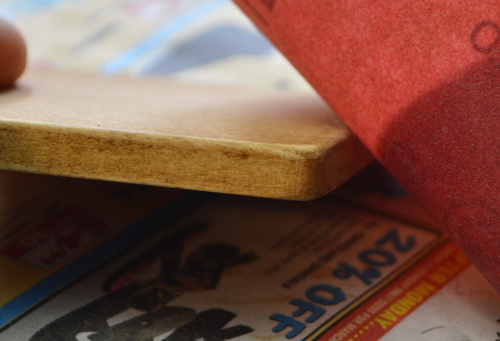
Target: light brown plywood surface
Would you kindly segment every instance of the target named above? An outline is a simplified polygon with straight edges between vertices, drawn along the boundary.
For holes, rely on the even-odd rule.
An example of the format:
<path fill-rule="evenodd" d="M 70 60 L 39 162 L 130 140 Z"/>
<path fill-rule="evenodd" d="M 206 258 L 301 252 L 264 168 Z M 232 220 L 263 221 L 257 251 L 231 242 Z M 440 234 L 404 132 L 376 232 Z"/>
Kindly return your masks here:
<path fill-rule="evenodd" d="M 303 200 L 315 198 L 330 191 L 369 162 L 372 157 L 322 101 L 315 96 L 279 91 L 275 92 L 182 84 L 161 79 L 111 78 L 99 76 L 30 71 L 18 81 L 16 88 L 0 93 L 0 168 L 40 173 L 127 182 L 266 197 Z"/>

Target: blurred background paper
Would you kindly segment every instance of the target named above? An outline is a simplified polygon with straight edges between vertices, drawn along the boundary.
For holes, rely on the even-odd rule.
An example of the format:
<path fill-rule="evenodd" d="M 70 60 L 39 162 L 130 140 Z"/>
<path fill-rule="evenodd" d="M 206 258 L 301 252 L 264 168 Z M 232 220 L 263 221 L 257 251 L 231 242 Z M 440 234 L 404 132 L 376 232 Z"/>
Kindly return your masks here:
<path fill-rule="evenodd" d="M 79 0 L 48 0 L 44 1 L 26 0 L 18 1 L 0 1 L 0 15 L 14 21 L 29 43 L 29 62 L 36 68 L 101 72 L 106 74 L 163 75 L 176 79 L 202 83 L 236 85 L 265 88 L 290 89 L 305 92 L 314 91 L 308 84 L 230 0 Z"/>

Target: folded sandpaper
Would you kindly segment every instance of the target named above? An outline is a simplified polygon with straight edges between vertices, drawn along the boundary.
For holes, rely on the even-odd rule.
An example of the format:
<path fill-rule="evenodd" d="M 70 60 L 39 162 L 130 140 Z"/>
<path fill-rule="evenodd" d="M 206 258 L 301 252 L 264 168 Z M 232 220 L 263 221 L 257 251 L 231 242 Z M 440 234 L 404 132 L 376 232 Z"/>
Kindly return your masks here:
<path fill-rule="evenodd" d="M 421 202 L 494 286 L 500 291 L 500 7 L 499 1 L 363 0 L 234 0 L 262 31 L 305 77 L 379 160 L 411 194 Z"/>

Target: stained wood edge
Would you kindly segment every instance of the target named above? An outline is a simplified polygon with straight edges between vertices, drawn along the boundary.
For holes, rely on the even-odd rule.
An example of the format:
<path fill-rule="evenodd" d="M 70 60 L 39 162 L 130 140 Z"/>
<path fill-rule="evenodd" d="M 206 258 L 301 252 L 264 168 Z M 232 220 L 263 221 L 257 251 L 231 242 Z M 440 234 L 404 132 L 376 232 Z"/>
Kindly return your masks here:
<path fill-rule="evenodd" d="M 133 183 L 224 193 L 293 200 L 310 200 L 328 193 L 370 162 L 372 158 L 356 137 L 346 131 L 346 136 L 323 146 L 311 147 L 252 143 L 244 142 L 185 138 L 83 128 L 67 127 L 10 120 L 0 120 L 0 169 Z"/>

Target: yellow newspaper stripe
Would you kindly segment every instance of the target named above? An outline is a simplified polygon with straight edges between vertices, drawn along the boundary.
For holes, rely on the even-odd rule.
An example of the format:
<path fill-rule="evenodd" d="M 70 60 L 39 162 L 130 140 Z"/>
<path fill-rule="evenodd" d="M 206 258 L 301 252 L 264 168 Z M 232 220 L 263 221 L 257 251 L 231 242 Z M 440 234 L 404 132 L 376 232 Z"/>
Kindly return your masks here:
<path fill-rule="evenodd" d="M 0 280 L 0 306 L 4 305 L 35 284 L 49 275 L 52 271 L 45 270 L 26 263 L 8 258 L 4 256 L 0 256 L 0 267 L 1 271 Z"/>

